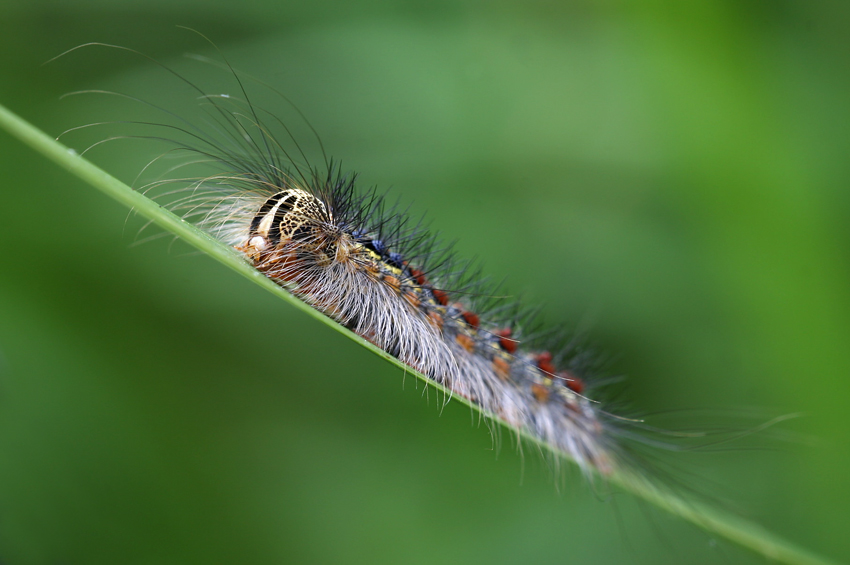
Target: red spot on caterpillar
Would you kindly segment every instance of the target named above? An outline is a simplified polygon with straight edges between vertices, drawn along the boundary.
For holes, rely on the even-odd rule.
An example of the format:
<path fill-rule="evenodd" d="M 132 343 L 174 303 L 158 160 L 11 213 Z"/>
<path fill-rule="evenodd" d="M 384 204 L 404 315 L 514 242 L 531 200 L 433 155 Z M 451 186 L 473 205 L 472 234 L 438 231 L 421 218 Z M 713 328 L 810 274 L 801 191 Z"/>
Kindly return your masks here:
<path fill-rule="evenodd" d="M 415 269 L 410 269 L 410 273 L 412 277 L 418 285 L 422 286 L 426 284 L 426 279 L 423 272 L 419 270 Z"/>
<path fill-rule="evenodd" d="M 464 311 L 461 315 L 466 322 L 472 327 L 477 329 L 480 324 L 480 319 L 478 315 L 472 312 Z"/>
<path fill-rule="evenodd" d="M 511 339 L 512 331 L 510 328 L 503 328 L 505 329 L 496 330 L 493 334 L 499 337 L 499 344 L 501 348 L 507 352 L 512 354 L 516 352 L 518 345 L 515 340 Z"/>
<path fill-rule="evenodd" d="M 537 401 L 542 403 L 547 401 L 550 393 L 548 388 L 542 384 L 536 383 L 532 383 L 531 388 L 532 393 L 537 400 Z"/>
<path fill-rule="evenodd" d="M 439 304 L 446 306 L 448 303 L 448 298 L 447 294 L 443 291 L 438 289 L 432 289 L 432 294 Z"/>
<path fill-rule="evenodd" d="M 555 366 L 552 363 L 552 356 L 550 352 L 546 351 L 541 353 L 536 356 L 537 366 L 540 370 L 550 375 L 555 374 L 556 370 Z"/>
<path fill-rule="evenodd" d="M 566 387 L 572 391 L 578 394 L 582 394 L 584 390 L 584 382 L 579 378 L 567 371 L 562 371 L 557 374 L 563 381 Z"/>

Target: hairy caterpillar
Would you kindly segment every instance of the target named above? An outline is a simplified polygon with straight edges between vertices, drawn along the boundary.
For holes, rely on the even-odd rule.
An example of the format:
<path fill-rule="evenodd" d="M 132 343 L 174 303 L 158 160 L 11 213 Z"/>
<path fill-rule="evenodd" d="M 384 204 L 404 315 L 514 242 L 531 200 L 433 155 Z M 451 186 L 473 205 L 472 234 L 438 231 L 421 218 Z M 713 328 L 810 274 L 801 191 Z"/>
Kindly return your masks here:
<path fill-rule="evenodd" d="M 262 172 L 244 171 L 225 173 L 226 183 L 216 188 L 217 196 L 191 196 L 189 205 L 204 211 L 202 225 L 243 254 L 264 274 L 388 353 L 491 414 L 570 455 L 582 467 L 608 473 L 613 462 L 601 414 L 584 394 L 584 379 L 575 368 L 581 357 L 566 349 L 553 355 L 549 350 L 530 349 L 522 343 L 522 321 L 500 319 L 496 310 L 486 311 L 472 306 L 464 296 L 449 289 L 472 289 L 473 294 L 488 294 L 485 285 L 452 277 L 451 272 L 466 272 L 449 261 L 432 263 L 432 250 L 439 245 L 432 237 L 417 230 L 405 231 L 405 220 L 391 213 L 382 215 L 382 198 L 357 194 L 353 180 L 330 169 L 326 176 L 299 177 L 276 164 Z M 222 179 L 217 176 L 205 181 L 218 183 Z"/>
<path fill-rule="evenodd" d="M 237 72 L 230 70 L 239 88 L 239 95 L 208 93 L 167 67 L 162 66 L 196 91 L 200 104 L 206 106 L 208 122 L 205 127 L 139 99 L 121 95 L 169 114 L 176 123 L 134 123 L 164 129 L 169 136 L 122 136 L 163 140 L 195 157 L 168 170 L 202 164 L 215 170 L 206 176 L 158 179 L 142 188 L 147 191 L 176 183 L 184 185 L 165 194 L 179 194 L 166 205 L 242 254 L 251 265 L 291 293 L 458 396 L 476 405 L 486 414 L 576 462 L 586 474 L 633 470 L 630 461 L 634 454 L 623 438 L 649 439 L 628 429 L 641 423 L 611 414 L 600 404 L 595 389 L 594 358 L 577 339 L 565 337 L 566 332 L 541 330 L 534 321 L 534 310 L 501 296 L 470 262 L 457 259 L 452 250 L 418 223 L 414 224 L 374 190 L 360 190 L 353 176 L 326 158 L 323 168 L 312 166 L 285 122 L 253 103 Z M 294 149 L 272 131 L 276 126 L 291 138 Z"/>

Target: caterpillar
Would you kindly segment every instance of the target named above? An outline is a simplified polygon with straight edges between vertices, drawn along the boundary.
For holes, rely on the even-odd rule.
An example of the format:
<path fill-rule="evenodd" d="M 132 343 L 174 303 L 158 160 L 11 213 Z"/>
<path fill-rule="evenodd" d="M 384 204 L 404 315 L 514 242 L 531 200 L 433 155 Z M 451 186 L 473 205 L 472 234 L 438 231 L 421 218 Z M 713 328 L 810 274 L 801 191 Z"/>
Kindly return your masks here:
<path fill-rule="evenodd" d="M 240 94 L 211 94 L 151 57 L 122 46 L 92 43 L 75 47 L 101 46 L 128 51 L 152 60 L 193 89 L 208 115 L 205 126 L 138 98 L 107 91 L 82 91 L 125 97 L 173 117 L 174 123 L 122 122 L 159 128 L 172 135 L 123 135 L 100 140 L 82 151 L 118 138 L 134 137 L 168 142 L 173 151 L 191 155 L 168 172 L 199 164 L 212 170 L 203 176 L 160 178 L 140 188 L 147 192 L 177 183 L 183 185 L 163 194 L 174 197 L 167 206 L 233 249 L 261 273 L 294 295 L 456 396 L 464 399 L 490 418 L 574 461 L 586 475 L 608 475 L 631 468 L 635 455 L 623 438 L 645 438 L 628 430 L 641 422 L 610 413 L 598 397 L 597 359 L 581 338 L 561 328 L 548 329 L 537 324 L 537 309 L 500 295 L 501 287 L 489 281 L 474 262 L 458 258 L 451 244 L 446 244 L 421 221 L 414 222 L 375 188 L 361 189 L 357 177 L 326 156 L 320 138 L 323 166 L 313 165 L 286 122 L 254 103 L 239 74 L 227 63 L 219 64 L 231 73 Z M 69 130 L 64 134 L 109 122 L 99 122 Z M 286 137 L 274 134 L 275 125 Z"/>
<path fill-rule="evenodd" d="M 358 193 L 354 179 L 331 168 L 324 176 L 317 174 L 302 178 L 276 165 L 261 171 L 225 172 L 226 182 L 216 187 L 216 195 L 191 196 L 189 206 L 203 210 L 201 225 L 245 256 L 254 267 L 298 297 L 422 374 L 512 426 L 570 455 L 581 467 L 609 473 L 613 460 L 599 412 L 585 393 L 584 377 L 573 367 L 579 358 L 567 350 L 553 352 L 526 347 L 516 317 L 499 317 L 499 307 L 488 310 L 473 307 L 466 297 L 453 289 L 472 289 L 474 295 L 489 294 L 485 284 L 452 276 L 452 272 L 466 273 L 466 264 L 457 269 L 452 261 L 430 261 L 439 244 L 434 237 L 417 229 L 405 230 L 406 219 L 392 211 L 382 213 L 383 197 Z"/>

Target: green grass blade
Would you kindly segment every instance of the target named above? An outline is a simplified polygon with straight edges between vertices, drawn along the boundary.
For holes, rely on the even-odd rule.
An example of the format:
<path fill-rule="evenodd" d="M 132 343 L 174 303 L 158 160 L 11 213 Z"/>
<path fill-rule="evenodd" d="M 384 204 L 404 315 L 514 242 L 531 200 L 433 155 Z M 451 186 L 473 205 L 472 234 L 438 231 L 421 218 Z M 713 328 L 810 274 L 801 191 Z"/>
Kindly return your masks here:
<path fill-rule="evenodd" d="M 408 367 L 370 343 L 299 300 L 264 276 L 247 263 L 238 253 L 115 178 L 0 105 L 0 125 L 11 134 L 68 171 L 170 232 L 309 315 L 359 343 L 376 354 L 417 377 L 429 385 L 448 394 L 447 390 Z M 666 511 L 692 523 L 705 531 L 738 544 L 775 562 L 793 565 L 828 565 L 834 562 L 787 541 L 754 523 L 704 503 L 687 500 L 626 471 L 617 471 L 606 480 Z M 541 448 L 561 456 L 554 448 L 524 434 L 520 434 L 527 440 L 539 444 Z M 482 409 L 461 398 L 455 398 L 478 412 Z"/>

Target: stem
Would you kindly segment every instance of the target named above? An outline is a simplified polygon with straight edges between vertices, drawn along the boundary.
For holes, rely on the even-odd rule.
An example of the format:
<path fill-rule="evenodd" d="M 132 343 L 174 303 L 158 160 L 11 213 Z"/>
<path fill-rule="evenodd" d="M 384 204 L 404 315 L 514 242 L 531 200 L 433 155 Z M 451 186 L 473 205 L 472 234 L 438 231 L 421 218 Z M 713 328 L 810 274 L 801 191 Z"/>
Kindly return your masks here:
<path fill-rule="evenodd" d="M 73 174 L 170 232 L 314 318 L 340 332 L 369 350 L 442 392 L 450 394 L 445 388 L 417 372 L 367 341 L 296 298 L 256 270 L 235 251 L 118 180 L 0 105 L 0 125 L 14 136 Z M 787 541 L 757 524 L 709 505 L 685 499 L 675 494 L 659 488 L 645 479 L 624 470 L 616 470 L 606 480 L 662 509 L 687 521 L 712 534 L 725 538 L 778 563 L 793 565 L 830 565 L 834 562 Z M 553 447 L 520 431 L 511 429 L 525 439 L 560 457 L 568 458 Z M 456 400 L 465 404 L 475 411 L 482 412 L 482 408 L 454 395 Z M 484 413 L 487 417 L 506 425 L 493 415 Z"/>

